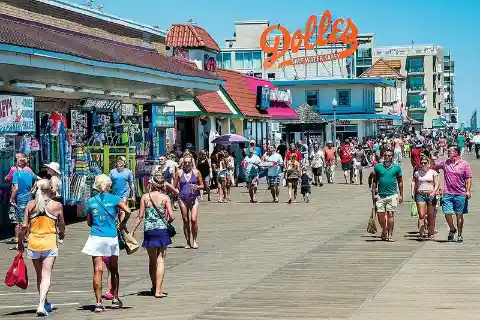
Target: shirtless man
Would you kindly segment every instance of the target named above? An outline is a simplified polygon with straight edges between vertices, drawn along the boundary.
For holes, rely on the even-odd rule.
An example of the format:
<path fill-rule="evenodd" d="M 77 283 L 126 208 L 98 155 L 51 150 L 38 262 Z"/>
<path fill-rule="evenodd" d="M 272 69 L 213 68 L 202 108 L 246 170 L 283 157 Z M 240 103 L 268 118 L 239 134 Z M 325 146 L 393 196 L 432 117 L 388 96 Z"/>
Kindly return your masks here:
<path fill-rule="evenodd" d="M 400 164 L 401 164 L 403 149 L 403 142 L 401 138 L 398 137 L 394 139 L 394 162 Z"/>

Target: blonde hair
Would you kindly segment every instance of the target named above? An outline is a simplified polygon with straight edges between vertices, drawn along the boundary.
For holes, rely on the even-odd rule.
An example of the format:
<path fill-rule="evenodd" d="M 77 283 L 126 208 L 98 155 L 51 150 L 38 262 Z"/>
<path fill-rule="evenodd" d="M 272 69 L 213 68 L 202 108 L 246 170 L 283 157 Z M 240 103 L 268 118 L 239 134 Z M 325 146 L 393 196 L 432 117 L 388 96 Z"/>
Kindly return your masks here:
<path fill-rule="evenodd" d="M 112 184 L 110 177 L 104 174 L 99 174 L 101 175 L 96 176 L 93 187 L 96 190 L 101 193 L 106 193 L 109 191 Z"/>
<path fill-rule="evenodd" d="M 151 191 L 156 191 L 160 190 L 164 187 L 165 181 L 163 173 L 160 171 L 156 171 L 153 175 L 150 181 L 151 185 Z"/>
<path fill-rule="evenodd" d="M 35 193 L 35 199 L 34 197 L 35 205 L 35 211 L 39 213 L 45 213 L 46 211 L 47 200 L 51 199 L 50 198 L 50 195 L 52 191 L 52 186 L 50 180 L 46 179 L 42 179 L 38 181 L 37 182 L 37 189 Z"/>
<path fill-rule="evenodd" d="M 27 166 L 28 162 L 28 159 L 27 158 L 23 156 L 24 157 L 19 158 L 17 161 L 17 165 L 21 166 L 19 167 L 23 167 Z"/>

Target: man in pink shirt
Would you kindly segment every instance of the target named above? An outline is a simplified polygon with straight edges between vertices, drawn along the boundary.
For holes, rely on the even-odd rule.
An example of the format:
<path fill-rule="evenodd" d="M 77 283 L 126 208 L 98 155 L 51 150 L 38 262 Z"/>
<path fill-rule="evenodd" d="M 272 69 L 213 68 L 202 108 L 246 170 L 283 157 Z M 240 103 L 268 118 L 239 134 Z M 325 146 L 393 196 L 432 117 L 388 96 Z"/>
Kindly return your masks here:
<path fill-rule="evenodd" d="M 10 182 L 12 179 L 14 173 L 18 170 L 23 170 L 33 173 L 31 169 L 27 166 L 23 168 L 21 168 L 17 165 L 17 161 L 20 159 L 25 158 L 25 155 L 21 152 L 17 152 L 15 155 L 15 165 L 11 167 L 10 171 L 8 173 L 5 178 L 6 183 L 7 182 Z"/>
<path fill-rule="evenodd" d="M 471 196 L 470 190 L 471 190 L 472 175 L 470 166 L 467 161 L 461 158 L 461 149 L 457 146 L 453 146 L 448 149 L 448 159 L 444 161 L 436 163 L 436 170 L 442 169 L 444 172 L 444 193 L 442 207 L 445 217 L 450 229 L 448 236 L 448 241 L 453 241 L 457 230 L 454 225 L 453 216 L 455 213 L 457 220 L 457 225 L 458 231 L 457 242 L 461 243 L 463 240 L 462 232 L 464 222 L 463 215 L 468 212 L 467 208 L 468 200 Z"/>

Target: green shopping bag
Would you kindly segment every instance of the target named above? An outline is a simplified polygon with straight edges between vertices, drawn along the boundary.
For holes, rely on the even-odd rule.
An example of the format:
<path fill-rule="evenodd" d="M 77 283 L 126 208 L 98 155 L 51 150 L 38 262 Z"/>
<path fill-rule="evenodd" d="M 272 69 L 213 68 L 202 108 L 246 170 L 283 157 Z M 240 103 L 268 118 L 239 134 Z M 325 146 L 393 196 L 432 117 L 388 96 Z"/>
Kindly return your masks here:
<path fill-rule="evenodd" d="M 416 202 L 411 202 L 411 216 L 414 217 L 418 217 L 418 211 L 417 207 Z"/>

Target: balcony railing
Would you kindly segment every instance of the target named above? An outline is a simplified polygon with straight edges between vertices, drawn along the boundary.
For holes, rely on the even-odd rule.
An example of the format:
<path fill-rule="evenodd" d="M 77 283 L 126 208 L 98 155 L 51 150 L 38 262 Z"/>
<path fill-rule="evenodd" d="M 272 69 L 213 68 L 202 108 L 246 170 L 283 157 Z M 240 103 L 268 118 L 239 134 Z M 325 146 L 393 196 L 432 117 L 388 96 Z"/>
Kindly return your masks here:
<path fill-rule="evenodd" d="M 407 68 L 407 72 L 410 73 L 423 73 L 424 71 L 424 67 L 422 66 L 410 66 Z"/>
<path fill-rule="evenodd" d="M 411 85 L 407 88 L 408 92 L 422 91 L 424 90 L 424 86 L 422 85 Z"/>

